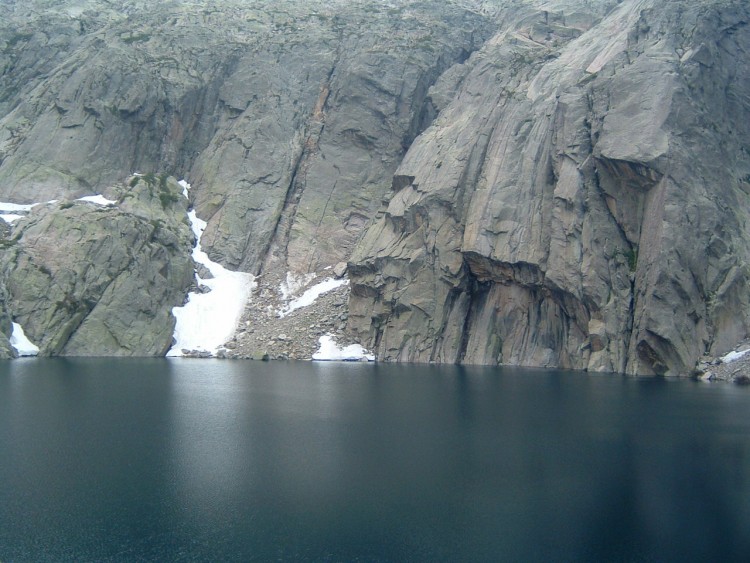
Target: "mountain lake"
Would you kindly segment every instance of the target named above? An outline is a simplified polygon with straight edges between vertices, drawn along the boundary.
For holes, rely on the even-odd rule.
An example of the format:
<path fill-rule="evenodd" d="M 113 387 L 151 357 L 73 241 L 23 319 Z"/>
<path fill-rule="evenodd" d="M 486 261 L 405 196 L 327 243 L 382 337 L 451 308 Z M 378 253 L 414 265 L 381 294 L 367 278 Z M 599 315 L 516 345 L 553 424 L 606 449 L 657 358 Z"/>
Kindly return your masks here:
<path fill-rule="evenodd" d="M 750 557 L 750 388 L 733 385 L 548 370 L 365 363 L 266 362 L 183 359 L 34 359 L 0 362 L 0 562 L 35 561 L 748 561 Z"/>

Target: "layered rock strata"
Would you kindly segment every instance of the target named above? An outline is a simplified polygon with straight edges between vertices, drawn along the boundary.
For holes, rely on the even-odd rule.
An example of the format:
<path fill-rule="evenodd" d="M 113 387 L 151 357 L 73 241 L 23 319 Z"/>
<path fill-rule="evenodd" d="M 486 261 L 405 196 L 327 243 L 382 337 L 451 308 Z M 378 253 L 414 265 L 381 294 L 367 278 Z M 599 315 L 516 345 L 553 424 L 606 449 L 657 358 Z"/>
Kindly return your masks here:
<path fill-rule="evenodd" d="M 643 374 L 688 374 L 703 353 L 724 353 L 748 334 L 750 292 L 748 286 L 749 123 L 750 41 L 748 5 L 738 2 L 667 2 L 622 2 L 600 21 L 574 16 L 563 2 L 559 11 L 516 12 L 495 37 L 430 92 L 433 99 L 447 100 L 436 121 L 412 146 L 394 176 L 390 201 L 351 257 L 352 296 L 349 309 L 352 328 L 383 360 L 550 366 Z"/>

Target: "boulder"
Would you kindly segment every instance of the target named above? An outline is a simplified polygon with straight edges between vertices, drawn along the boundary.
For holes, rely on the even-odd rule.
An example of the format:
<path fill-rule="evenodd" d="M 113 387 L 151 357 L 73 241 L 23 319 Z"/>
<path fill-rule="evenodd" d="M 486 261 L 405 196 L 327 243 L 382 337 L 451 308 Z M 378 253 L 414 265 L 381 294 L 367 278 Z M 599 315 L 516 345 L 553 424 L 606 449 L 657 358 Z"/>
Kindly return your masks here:
<path fill-rule="evenodd" d="M 193 237 L 186 219 L 187 204 L 176 181 L 164 177 L 161 186 L 138 180 L 111 192 L 119 204 L 105 207 L 82 201 L 55 203 L 35 207 L 29 217 L 18 222 L 13 233 L 13 244 L 0 258 L 0 270 L 7 293 L 7 305 L 32 342 L 39 346 L 41 355 L 108 356 L 133 355 L 163 355 L 170 346 L 175 322 L 170 309 L 181 304 L 193 276 L 192 249 Z"/>

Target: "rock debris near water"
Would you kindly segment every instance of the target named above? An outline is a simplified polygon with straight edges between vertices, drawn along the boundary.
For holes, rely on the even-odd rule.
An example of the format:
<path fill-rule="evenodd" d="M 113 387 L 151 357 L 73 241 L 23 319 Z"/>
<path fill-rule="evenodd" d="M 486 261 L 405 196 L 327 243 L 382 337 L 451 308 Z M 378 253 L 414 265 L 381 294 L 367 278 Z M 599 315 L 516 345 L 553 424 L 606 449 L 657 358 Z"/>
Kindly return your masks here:
<path fill-rule="evenodd" d="M 321 295 L 309 306 L 297 309 L 286 315 L 281 314 L 288 302 L 282 298 L 279 288 L 283 280 L 281 276 L 263 276 L 257 280 L 258 284 L 245 311 L 234 339 L 227 343 L 225 356 L 230 358 L 271 359 L 288 359 L 309 360 L 320 346 L 319 341 L 322 336 L 333 335 L 341 347 L 355 343 L 347 334 L 349 285 L 342 285 Z M 312 286 L 328 277 L 330 273 L 324 270 L 323 274 L 311 279 L 307 286 Z"/>
<path fill-rule="evenodd" d="M 695 376 L 704 381 L 726 381 L 733 382 L 744 385 L 750 384 L 750 342 L 745 341 L 733 351 L 720 357 L 703 356 L 698 364 L 695 371 Z"/>

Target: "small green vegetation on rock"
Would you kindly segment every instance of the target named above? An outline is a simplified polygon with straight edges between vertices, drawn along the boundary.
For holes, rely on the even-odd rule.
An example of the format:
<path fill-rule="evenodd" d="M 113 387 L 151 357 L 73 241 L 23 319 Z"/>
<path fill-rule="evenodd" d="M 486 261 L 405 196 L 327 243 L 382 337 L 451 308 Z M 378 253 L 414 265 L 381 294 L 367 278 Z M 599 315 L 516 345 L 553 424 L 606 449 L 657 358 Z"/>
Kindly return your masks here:
<path fill-rule="evenodd" d="M 129 44 L 137 42 L 144 42 L 150 40 L 150 34 L 142 33 L 132 34 L 128 36 L 121 38 L 124 43 Z"/>
<path fill-rule="evenodd" d="M 178 201 L 179 197 L 175 194 L 169 191 L 160 191 L 159 196 L 160 201 L 163 208 L 166 209 L 170 205 Z"/>
<path fill-rule="evenodd" d="M 625 255 L 630 269 L 633 273 L 637 268 L 638 254 L 638 248 L 631 248 L 630 250 L 626 251 Z"/>
<path fill-rule="evenodd" d="M 166 209 L 170 205 L 179 201 L 179 195 L 170 189 L 168 182 L 168 175 L 164 173 L 159 176 L 159 198 L 163 209 Z"/>

